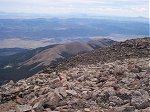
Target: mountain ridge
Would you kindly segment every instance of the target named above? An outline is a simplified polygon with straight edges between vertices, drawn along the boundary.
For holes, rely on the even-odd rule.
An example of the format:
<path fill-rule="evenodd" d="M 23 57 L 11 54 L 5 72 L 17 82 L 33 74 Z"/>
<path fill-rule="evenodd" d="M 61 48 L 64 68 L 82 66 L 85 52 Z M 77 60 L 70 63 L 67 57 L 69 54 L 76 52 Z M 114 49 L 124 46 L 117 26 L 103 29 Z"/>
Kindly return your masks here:
<path fill-rule="evenodd" d="M 9 57 L 6 59 L 1 61 L 0 66 L 0 75 L 1 79 L 18 80 L 22 78 L 28 77 L 40 71 L 46 66 L 50 65 L 53 63 L 57 63 L 62 61 L 67 58 L 69 58 L 78 54 L 84 53 L 98 48 L 105 47 L 114 43 L 115 41 L 108 39 L 99 39 L 101 40 L 86 42 L 75 42 L 63 44 L 56 44 L 31 50 Z M 10 72 L 13 75 L 9 75 Z"/>
<path fill-rule="evenodd" d="M 148 37 L 144 38 L 133 39 L 127 40 L 123 42 L 119 42 L 111 46 L 106 47 L 101 49 L 99 49 L 86 53 L 73 57 L 65 62 L 60 64 L 60 66 L 58 65 L 51 66 L 52 68 L 53 69 L 58 67 L 58 69 L 60 68 L 65 69 L 70 67 L 75 66 L 79 64 L 87 64 L 96 63 L 100 61 L 103 62 L 107 62 L 114 61 L 118 59 L 132 58 L 137 57 L 141 58 L 142 57 L 146 57 L 150 56 L 150 38 Z M 144 51 L 141 51 L 142 50 Z"/>

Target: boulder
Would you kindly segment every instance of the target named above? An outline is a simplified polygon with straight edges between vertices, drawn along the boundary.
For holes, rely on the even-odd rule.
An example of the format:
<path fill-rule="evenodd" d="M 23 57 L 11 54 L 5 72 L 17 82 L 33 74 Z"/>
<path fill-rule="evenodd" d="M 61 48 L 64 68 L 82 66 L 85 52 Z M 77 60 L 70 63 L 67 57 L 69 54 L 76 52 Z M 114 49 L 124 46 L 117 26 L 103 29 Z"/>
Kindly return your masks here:
<path fill-rule="evenodd" d="M 123 88 L 122 88 L 118 91 L 117 95 L 118 93 L 118 96 L 125 100 L 130 98 L 131 93 L 130 90 Z"/>
<path fill-rule="evenodd" d="M 101 95 L 105 95 L 114 96 L 116 95 L 116 92 L 113 87 L 104 87 L 101 93 Z"/>
<path fill-rule="evenodd" d="M 15 84 L 13 80 L 10 80 L 9 83 L 6 84 L 10 85 L 14 85 Z"/>
<path fill-rule="evenodd" d="M 46 95 L 44 99 L 45 100 L 43 104 L 44 105 L 53 106 L 57 106 L 58 105 L 60 100 L 62 99 L 61 95 L 57 94 L 58 93 L 49 92 L 47 97 Z"/>
<path fill-rule="evenodd" d="M 110 96 L 109 99 L 109 101 L 114 103 L 115 105 L 119 105 L 123 104 L 123 100 L 116 96 Z"/>
<path fill-rule="evenodd" d="M 66 88 L 64 87 L 58 87 L 60 88 L 55 88 L 54 93 L 61 99 L 65 98 L 67 95 Z"/>
<path fill-rule="evenodd" d="M 77 94 L 78 93 L 74 90 L 66 90 L 67 94 L 70 95 L 76 96 Z"/>
<path fill-rule="evenodd" d="M 149 95 L 147 91 L 143 90 L 135 90 L 137 91 L 133 91 L 132 95 L 131 104 L 132 105 L 136 107 L 138 109 L 144 109 L 150 106 Z"/>
<path fill-rule="evenodd" d="M 142 109 L 142 112 L 150 112 L 150 107 L 149 107 L 145 109 Z"/>
<path fill-rule="evenodd" d="M 85 108 L 84 111 L 86 112 L 90 112 L 92 111 L 88 108 Z"/>
<path fill-rule="evenodd" d="M 57 88 L 63 86 L 63 85 L 59 78 L 54 78 L 56 79 L 51 80 L 49 86 L 50 84 L 50 87 L 54 89 L 55 88 Z"/>
<path fill-rule="evenodd" d="M 17 112 L 14 110 L 8 110 L 10 111 L 6 111 L 9 112 Z"/>
<path fill-rule="evenodd" d="M 36 102 L 33 107 L 33 109 L 37 112 L 38 111 L 39 112 L 43 110 L 43 107 L 44 103 L 41 99 L 40 101 Z"/>
<path fill-rule="evenodd" d="M 17 112 L 28 112 L 32 110 L 32 106 L 28 105 L 16 105 L 16 109 L 15 107 L 16 111 Z"/>

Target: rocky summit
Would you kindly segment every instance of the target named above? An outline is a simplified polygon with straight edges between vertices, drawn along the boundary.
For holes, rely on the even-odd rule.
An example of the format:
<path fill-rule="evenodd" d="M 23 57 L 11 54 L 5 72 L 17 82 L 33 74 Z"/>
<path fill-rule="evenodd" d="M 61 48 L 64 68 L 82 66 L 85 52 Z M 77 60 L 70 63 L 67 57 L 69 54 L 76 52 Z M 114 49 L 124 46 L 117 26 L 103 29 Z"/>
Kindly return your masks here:
<path fill-rule="evenodd" d="M 141 39 L 130 40 L 123 42 L 118 43 L 112 46 L 94 51 L 78 56 L 63 63 L 56 67 L 51 70 L 51 68 L 26 79 L 22 79 L 15 83 L 12 81 L 0 87 L 0 112 L 150 112 L 150 38 L 145 38 Z M 73 66 L 71 66 L 71 62 L 75 62 Z M 84 61 L 80 61 L 81 56 Z M 69 67 L 66 69 L 64 68 Z"/>

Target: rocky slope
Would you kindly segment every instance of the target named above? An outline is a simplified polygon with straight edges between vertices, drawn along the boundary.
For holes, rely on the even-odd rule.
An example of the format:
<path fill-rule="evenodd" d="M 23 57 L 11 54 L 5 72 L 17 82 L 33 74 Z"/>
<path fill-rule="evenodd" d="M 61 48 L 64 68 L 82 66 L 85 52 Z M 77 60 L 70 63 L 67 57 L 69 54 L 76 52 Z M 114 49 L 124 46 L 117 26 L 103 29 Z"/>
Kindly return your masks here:
<path fill-rule="evenodd" d="M 87 56 L 87 54 L 78 56 L 70 60 L 72 60 L 76 58 L 75 65 L 72 66 L 69 64 L 66 66 L 63 63 L 54 69 L 56 71 L 48 70 L 43 73 L 40 73 L 26 79 L 23 79 L 15 83 L 11 81 L 7 84 L 0 87 L 0 108 L 2 112 L 92 112 L 150 112 L 150 56 L 149 58 L 150 52 L 150 41 L 149 37 L 144 39 L 128 40 L 129 41 L 122 42 L 107 48 L 96 50 L 88 54 L 94 54 Z M 104 59 L 103 55 L 99 55 L 98 53 L 105 54 L 109 54 L 110 60 L 99 60 Z M 88 61 L 84 62 L 86 60 L 89 58 L 94 60 L 95 55 L 97 57 L 94 62 Z M 79 57 L 83 58 L 83 64 L 78 62 Z M 113 55 L 114 52 L 114 48 L 118 48 L 115 50 L 117 54 Z M 67 61 L 65 64 L 70 63 L 72 61 Z M 105 49 L 110 49 L 107 51 L 102 51 Z M 117 52 L 117 49 L 123 49 Z M 131 55 L 125 55 L 129 53 Z M 105 58 L 108 59 L 106 55 Z M 64 67 L 68 67 L 67 69 Z"/>
<path fill-rule="evenodd" d="M 90 52 L 82 54 L 83 55 L 78 55 L 60 64 L 56 65 L 52 65 L 48 68 L 46 69 L 49 69 L 44 71 L 49 72 L 50 72 L 54 70 L 55 72 L 58 68 L 59 72 L 61 68 L 63 70 L 65 69 L 76 66 L 76 65 L 80 64 L 84 65 L 89 64 L 95 64 L 99 62 L 105 63 L 106 62 L 112 62 L 118 60 L 122 60 L 130 58 L 137 58 L 150 57 L 150 38 L 148 37 L 146 38 L 141 38 L 128 40 L 123 42 L 119 42 L 111 46 L 106 47 L 101 49 L 94 50 Z"/>
<path fill-rule="evenodd" d="M 21 80 L 16 83 L 11 82 L 1 87 L 1 103 L 0 107 L 3 112 L 10 110 L 15 110 L 11 112 L 30 112 L 32 109 L 32 112 L 49 112 L 53 111 L 68 112 L 91 112 L 89 111 L 98 112 L 149 112 L 150 106 L 150 73 L 149 66 L 150 58 L 143 58 L 139 59 L 127 59 L 123 61 L 116 61 L 111 63 L 107 63 L 103 64 L 99 63 L 92 65 L 80 65 L 76 67 L 70 69 L 56 74 L 55 72 L 48 74 L 41 73 L 34 76 L 25 80 Z"/>

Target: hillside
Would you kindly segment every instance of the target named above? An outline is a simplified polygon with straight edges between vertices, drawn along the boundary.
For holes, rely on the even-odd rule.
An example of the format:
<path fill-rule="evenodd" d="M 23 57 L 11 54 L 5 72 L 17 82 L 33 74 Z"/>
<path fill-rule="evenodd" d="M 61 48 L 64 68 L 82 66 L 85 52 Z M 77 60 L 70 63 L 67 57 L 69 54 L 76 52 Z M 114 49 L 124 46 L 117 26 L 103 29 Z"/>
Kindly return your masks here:
<path fill-rule="evenodd" d="M 29 78 L 21 80 L 15 83 L 11 81 L 7 84 L 0 87 L 0 109 L 4 112 L 9 110 L 9 112 L 58 112 L 110 112 L 150 112 L 150 85 L 149 81 L 150 77 L 150 38 L 144 38 L 142 39 L 138 39 L 128 40 L 124 42 L 117 43 L 109 47 L 98 49 L 75 57 L 61 64 L 54 69 L 50 68 L 43 73 L 39 73 Z"/>
<path fill-rule="evenodd" d="M 54 47 L 44 50 L 41 52 L 35 55 L 34 56 L 23 63 L 25 65 L 31 65 L 37 63 L 41 63 L 38 65 L 42 65 L 41 64 L 46 66 L 51 64 L 52 61 L 62 60 L 62 59 L 77 55 L 78 54 L 79 54 L 91 51 L 98 48 L 102 48 L 113 44 L 115 41 L 108 39 L 101 39 L 97 40 L 88 42 L 74 42 L 58 45 Z"/>
<path fill-rule="evenodd" d="M 150 57 L 150 39 L 148 36 L 147 38 L 143 38 L 127 40 L 124 42 L 119 42 L 111 46 L 106 47 L 102 49 L 93 50 L 93 51 L 80 55 L 73 57 L 65 62 L 59 65 L 53 65 L 48 68 L 49 70 L 47 71 L 53 71 L 54 69 L 56 70 L 65 69 L 76 66 L 77 65 L 82 64 L 80 65 L 92 64 L 100 62 L 102 63 L 107 62 L 112 62 L 117 60 L 121 60 L 131 58 L 137 58 Z M 51 67 L 52 69 L 50 69 Z"/>
<path fill-rule="evenodd" d="M 115 41 L 108 39 L 101 39 L 97 40 L 88 42 L 78 42 L 80 41 L 70 43 L 62 44 L 49 45 L 49 46 L 39 48 L 31 50 L 21 53 L 11 56 L 5 57 L 5 59 L 1 60 L 0 63 L 0 79 L 1 81 L 12 80 L 17 80 L 28 77 L 40 71 L 47 66 L 55 63 L 62 62 L 62 61 L 78 54 L 79 54 L 91 51 L 95 49 L 105 47 L 114 43 Z"/>

